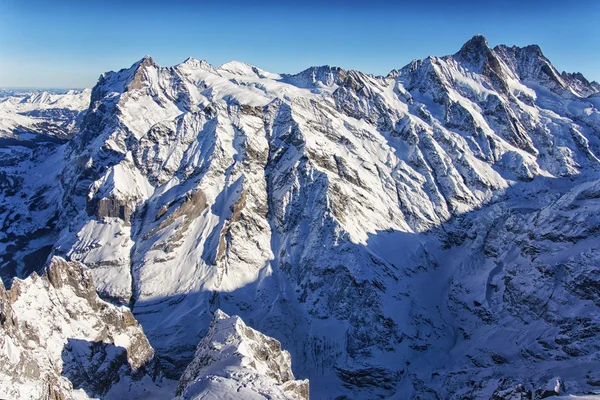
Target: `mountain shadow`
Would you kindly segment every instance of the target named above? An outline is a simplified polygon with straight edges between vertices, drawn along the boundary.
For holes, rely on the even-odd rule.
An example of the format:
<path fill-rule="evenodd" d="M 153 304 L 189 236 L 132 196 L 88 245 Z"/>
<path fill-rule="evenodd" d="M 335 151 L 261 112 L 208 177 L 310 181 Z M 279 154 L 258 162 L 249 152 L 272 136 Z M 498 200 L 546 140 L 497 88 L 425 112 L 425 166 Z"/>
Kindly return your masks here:
<path fill-rule="evenodd" d="M 530 182 L 518 182 L 479 208 L 456 216 L 439 226 L 417 233 L 390 230 L 374 232 L 364 243 L 343 242 L 293 266 L 273 265 L 272 272 L 261 271 L 255 281 L 230 292 L 196 292 L 136 302 L 133 309 L 167 371 L 175 378 L 182 372 L 207 328 L 211 313 L 218 308 L 242 317 L 248 325 L 279 340 L 292 355 L 293 370 L 298 379 L 311 379 L 311 392 L 320 399 L 346 395 L 350 398 L 394 398 L 400 393 L 437 396 L 443 398 L 479 398 L 485 393 L 523 390 L 533 393 L 556 376 L 579 385 L 580 393 L 593 389 L 594 371 L 600 369 L 600 364 L 594 357 L 599 348 L 593 338 L 600 332 L 600 324 L 595 316 L 600 312 L 599 272 L 600 186 L 593 176 L 572 179 L 536 178 Z"/>
<path fill-rule="evenodd" d="M 89 397 L 100 397 L 106 400 L 118 398 L 106 396 L 110 389 L 123 379 L 139 380 L 148 373 L 145 366 L 134 370 L 129 363 L 126 348 L 109 343 L 69 338 L 62 351 L 63 368 L 62 375 L 71 381 L 74 389 L 83 389 Z"/>

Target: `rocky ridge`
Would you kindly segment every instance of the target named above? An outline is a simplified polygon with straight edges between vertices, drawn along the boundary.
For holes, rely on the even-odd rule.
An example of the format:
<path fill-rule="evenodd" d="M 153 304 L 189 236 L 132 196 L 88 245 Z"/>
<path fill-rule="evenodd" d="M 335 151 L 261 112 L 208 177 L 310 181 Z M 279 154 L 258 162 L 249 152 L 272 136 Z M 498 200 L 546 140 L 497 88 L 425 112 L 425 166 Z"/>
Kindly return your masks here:
<path fill-rule="evenodd" d="M 295 381 L 291 366 L 291 358 L 289 352 L 282 350 L 279 342 L 249 327 L 237 316 L 230 317 L 218 309 L 215 313 L 207 334 L 199 344 L 194 358 L 181 377 L 177 391 L 181 399 L 221 399 L 224 393 L 236 393 L 238 399 L 261 399 L 266 398 L 284 400 L 309 400 L 309 380 Z"/>
<path fill-rule="evenodd" d="M 90 271 L 81 264 L 54 257 L 40 277 L 36 273 L 24 280 L 14 280 L 10 291 L 0 285 L 0 394 L 15 399 L 40 399 L 105 398 L 117 398 L 129 394 L 134 398 L 141 398 L 144 388 L 161 392 L 158 383 L 161 379 L 154 356 L 154 351 L 132 313 L 124 307 L 118 307 L 100 300 L 96 293 Z"/>

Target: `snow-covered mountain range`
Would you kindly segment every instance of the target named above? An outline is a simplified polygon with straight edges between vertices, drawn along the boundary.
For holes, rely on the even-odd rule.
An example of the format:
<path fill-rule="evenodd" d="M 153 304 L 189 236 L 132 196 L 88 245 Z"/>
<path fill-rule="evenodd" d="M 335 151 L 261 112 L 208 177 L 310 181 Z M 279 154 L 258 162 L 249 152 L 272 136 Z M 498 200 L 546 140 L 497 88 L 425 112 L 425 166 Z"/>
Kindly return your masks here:
<path fill-rule="evenodd" d="M 52 255 L 86 265 L 102 300 L 130 308 L 156 353 L 153 363 L 165 382 L 187 376 L 178 393 L 186 399 L 238 387 L 245 381 L 251 392 L 264 383 L 270 396 L 286 396 L 286 381 L 301 391 L 307 378 L 313 399 L 434 398 L 530 398 L 556 391 L 588 393 L 600 388 L 599 332 L 600 282 L 600 85 L 578 74 L 559 73 L 537 46 L 490 48 L 484 37 L 476 35 L 454 55 L 416 60 L 384 77 L 333 67 L 314 67 L 295 75 L 273 73 L 236 61 L 218 67 L 191 58 L 173 67 L 160 67 L 148 56 L 127 69 L 103 74 L 91 91 L 3 99 L 0 103 L 0 272 L 7 288 L 34 271 L 42 272 Z M 254 335 L 272 335 L 291 356 L 293 372 L 265 373 L 261 363 L 251 361 L 261 352 L 235 334 L 251 329 Z M 246 350 L 231 350 L 214 327 L 224 325 L 230 328 L 229 338 Z M 282 352 L 280 364 L 289 363 L 289 356 Z M 221 364 L 207 367 L 207 357 Z"/>

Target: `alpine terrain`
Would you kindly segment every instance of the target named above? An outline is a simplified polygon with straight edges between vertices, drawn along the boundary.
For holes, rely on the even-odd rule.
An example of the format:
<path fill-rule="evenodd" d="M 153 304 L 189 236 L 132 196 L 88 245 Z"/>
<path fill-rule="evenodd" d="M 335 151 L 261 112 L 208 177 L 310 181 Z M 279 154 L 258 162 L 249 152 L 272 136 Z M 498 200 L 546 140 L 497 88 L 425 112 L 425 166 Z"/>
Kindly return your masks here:
<path fill-rule="evenodd" d="M 309 399 L 449 399 L 534 399 L 558 395 L 600 392 L 600 85 L 577 73 L 558 72 L 537 46 L 490 48 L 484 36 L 475 36 L 453 55 L 416 60 L 384 77 L 329 66 L 313 67 L 295 75 L 271 73 L 236 60 L 217 67 L 192 58 L 172 67 L 160 67 L 148 56 L 126 69 L 102 74 L 94 89 L 62 93 L 9 93 L 0 98 L 0 290 L 0 397 L 14 398 Z"/>

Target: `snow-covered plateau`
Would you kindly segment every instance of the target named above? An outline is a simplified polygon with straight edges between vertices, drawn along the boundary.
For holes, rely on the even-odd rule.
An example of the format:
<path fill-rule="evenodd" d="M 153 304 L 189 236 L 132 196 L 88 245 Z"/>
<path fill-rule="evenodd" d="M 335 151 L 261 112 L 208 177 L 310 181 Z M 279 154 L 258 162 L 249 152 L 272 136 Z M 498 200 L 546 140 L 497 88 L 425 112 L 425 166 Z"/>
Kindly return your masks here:
<path fill-rule="evenodd" d="M 600 85 L 576 73 L 559 73 L 537 46 L 490 48 L 484 37 L 474 36 L 454 55 L 416 60 L 384 77 L 333 67 L 313 67 L 295 75 L 271 73 L 236 60 L 217 67 L 192 58 L 172 67 L 160 67 L 148 56 L 127 69 L 103 74 L 92 90 L 0 96 L 0 296 L 0 398 L 295 399 L 334 399 L 528 399 L 574 395 L 592 399 L 600 387 Z"/>

